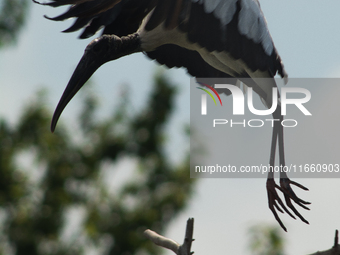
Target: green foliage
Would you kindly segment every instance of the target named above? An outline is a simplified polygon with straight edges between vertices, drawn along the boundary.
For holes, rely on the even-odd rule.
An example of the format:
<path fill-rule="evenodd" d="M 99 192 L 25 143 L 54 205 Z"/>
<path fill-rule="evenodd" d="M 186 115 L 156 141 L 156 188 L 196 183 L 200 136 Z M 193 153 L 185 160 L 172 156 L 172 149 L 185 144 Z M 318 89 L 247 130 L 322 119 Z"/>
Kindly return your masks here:
<path fill-rule="evenodd" d="M 162 233 L 174 217 L 185 207 L 192 192 L 194 180 L 189 178 L 189 164 L 188 155 L 184 155 L 181 165 L 172 165 L 164 151 L 164 129 L 171 113 L 176 89 L 162 74 L 155 76 L 154 87 L 146 107 L 136 114 L 129 114 L 128 93 L 124 92 L 119 106 L 112 116 L 100 121 L 96 119 L 97 99 L 91 94 L 85 98 L 83 110 L 80 116 L 79 125 L 75 132 L 69 132 L 60 122 L 55 133 L 50 133 L 49 126 L 51 113 L 45 108 L 43 95 L 25 109 L 18 124 L 12 127 L 3 120 L 0 125 L 0 254 L 32 255 L 39 254 L 86 254 L 94 250 L 101 254 L 159 254 L 161 250 L 141 236 L 146 227 Z"/>
<path fill-rule="evenodd" d="M 0 0 L 0 47 L 2 47 L 12 43 L 16 40 L 18 33 L 24 24 L 27 14 L 27 9 L 29 0 Z"/>
<path fill-rule="evenodd" d="M 282 234 L 282 230 L 277 227 L 258 225 L 251 227 L 249 232 L 250 236 L 250 249 L 252 255 L 284 255 L 284 240 Z"/>

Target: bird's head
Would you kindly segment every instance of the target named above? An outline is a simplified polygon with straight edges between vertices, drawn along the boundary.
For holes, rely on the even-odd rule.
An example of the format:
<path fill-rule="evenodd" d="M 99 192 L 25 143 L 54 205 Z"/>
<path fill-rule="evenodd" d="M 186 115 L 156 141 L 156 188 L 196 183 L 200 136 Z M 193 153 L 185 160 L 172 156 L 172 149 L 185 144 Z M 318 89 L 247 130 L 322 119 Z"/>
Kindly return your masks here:
<path fill-rule="evenodd" d="M 52 119 L 51 128 L 52 132 L 54 131 L 58 120 L 62 112 L 66 106 L 73 97 L 82 87 L 86 82 L 99 67 L 107 62 L 114 60 L 137 51 L 138 44 L 134 43 L 130 43 L 136 38 L 132 37 L 121 38 L 117 36 L 113 35 L 104 35 L 93 40 L 86 48 L 83 56 L 77 66 L 69 81 L 65 90 L 57 106 Z"/>

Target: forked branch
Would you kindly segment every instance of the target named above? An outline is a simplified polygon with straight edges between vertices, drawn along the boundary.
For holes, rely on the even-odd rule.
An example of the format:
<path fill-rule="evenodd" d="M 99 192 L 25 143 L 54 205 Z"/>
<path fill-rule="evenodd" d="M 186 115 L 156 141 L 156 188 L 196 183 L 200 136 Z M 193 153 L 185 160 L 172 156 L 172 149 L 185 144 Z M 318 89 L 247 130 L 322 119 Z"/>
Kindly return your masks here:
<path fill-rule="evenodd" d="M 194 219 L 190 217 L 187 222 L 185 238 L 183 244 L 181 245 L 171 239 L 164 237 L 149 229 L 144 231 L 144 235 L 150 240 L 158 246 L 172 250 L 175 254 L 180 255 L 191 255 L 195 252 L 191 252 L 191 247 L 193 240 L 194 242 L 193 235 L 193 231 Z M 333 247 L 331 249 L 323 251 L 319 251 L 309 255 L 340 255 L 339 234 L 337 229 L 335 235 Z"/>

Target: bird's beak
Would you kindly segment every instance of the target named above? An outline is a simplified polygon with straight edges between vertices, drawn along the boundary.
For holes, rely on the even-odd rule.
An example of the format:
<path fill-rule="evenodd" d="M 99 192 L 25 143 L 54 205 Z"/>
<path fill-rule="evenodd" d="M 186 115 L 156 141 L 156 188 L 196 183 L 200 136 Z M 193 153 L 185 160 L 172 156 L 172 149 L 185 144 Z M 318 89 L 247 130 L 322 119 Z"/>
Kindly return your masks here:
<path fill-rule="evenodd" d="M 82 57 L 70 79 L 64 92 L 56 108 L 52 119 L 51 126 L 51 131 L 54 132 L 58 120 L 63 110 L 73 97 L 82 87 L 86 82 L 99 67 L 110 60 L 105 56 L 105 52 L 108 56 L 108 48 L 106 48 L 106 53 L 103 47 L 97 47 L 103 45 L 98 45 L 99 43 L 98 39 L 93 40 L 87 47 Z"/>
<path fill-rule="evenodd" d="M 114 35 L 104 35 L 92 41 L 86 48 L 83 56 L 77 66 L 61 98 L 53 115 L 51 126 L 51 131 L 54 132 L 58 120 L 62 112 L 66 106 L 73 97 L 82 87 L 86 82 L 99 67 L 105 63 L 133 53 L 141 51 L 139 35 L 136 33 L 121 38 Z"/>
<path fill-rule="evenodd" d="M 57 122 L 63 110 L 73 97 L 82 87 L 86 82 L 92 75 L 100 66 L 97 61 L 90 59 L 89 54 L 85 53 L 80 61 L 77 66 L 71 78 L 68 83 L 66 88 L 55 110 L 52 120 L 51 127 L 51 131 L 54 132 Z"/>

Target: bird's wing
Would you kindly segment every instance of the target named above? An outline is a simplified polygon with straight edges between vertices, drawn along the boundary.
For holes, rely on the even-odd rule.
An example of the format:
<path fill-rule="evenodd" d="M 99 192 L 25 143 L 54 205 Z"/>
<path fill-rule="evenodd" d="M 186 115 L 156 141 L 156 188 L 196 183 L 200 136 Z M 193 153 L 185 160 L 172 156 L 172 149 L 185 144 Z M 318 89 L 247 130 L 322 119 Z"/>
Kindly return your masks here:
<path fill-rule="evenodd" d="M 49 20 L 60 21 L 75 17 L 76 19 L 72 26 L 62 32 L 74 32 L 84 28 L 80 36 L 82 39 L 90 37 L 104 27 L 103 34 L 114 34 L 118 36 L 124 36 L 136 32 L 145 16 L 160 2 L 156 0 L 124 0 L 120 1 L 110 0 L 54 0 L 51 2 L 43 4 L 55 7 L 72 4 L 72 6 L 64 13 L 56 17 L 48 18 Z M 207 64 L 197 52 L 185 49 L 175 45 L 164 45 L 151 52 L 146 52 L 147 56 L 161 64 L 170 68 L 175 67 L 185 67 L 190 75 L 197 77 L 229 77 L 231 76 L 214 68 Z"/>
<path fill-rule="evenodd" d="M 62 32 L 73 32 L 78 30 L 84 28 L 80 38 L 84 39 L 92 36 L 104 27 L 103 34 L 114 34 L 118 36 L 127 35 L 137 31 L 137 30 L 145 16 L 155 7 L 157 0 L 52 0 L 51 2 L 42 4 L 56 7 L 66 5 L 71 5 L 71 7 L 64 13 L 58 16 L 51 18 L 46 18 L 56 21 L 60 21 L 72 18 L 76 18 L 74 24 Z"/>
<path fill-rule="evenodd" d="M 177 27 L 186 34 L 190 42 L 196 43 L 210 51 L 227 52 L 236 60 L 242 60 L 251 71 L 268 71 L 269 75 L 273 77 L 278 72 L 283 78 L 286 74 L 281 59 L 278 54 L 268 30 L 266 22 L 257 0 L 94 0 L 52 0 L 52 2 L 44 4 L 55 7 L 66 5 L 72 5 L 67 12 L 51 19 L 57 21 L 75 17 L 77 21 L 64 32 L 72 32 L 84 28 L 80 38 L 88 38 L 104 27 L 103 34 L 127 35 L 137 31 L 141 23 L 148 13 L 153 10 L 152 14 L 146 25 L 145 30 L 151 30 L 164 22 L 165 29 L 172 29 Z M 186 67 L 190 75 L 198 77 L 224 77 L 229 76 L 207 64 L 198 53 L 172 45 L 164 45 L 146 55 L 169 67 Z M 241 73 L 237 76 L 244 77 L 246 73 Z"/>
<path fill-rule="evenodd" d="M 183 67 L 183 66 L 188 68 L 188 73 L 195 77 L 214 77 L 221 78 L 225 77 L 227 78 L 231 76 L 216 69 L 211 66 L 204 61 L 200 55 L 200 54 L 195 51 L 185 49 L 176 45 L 171 44 L 167 44 L 159 47 L 154 51 L 146 52 L 147 56 L 153 59 L 157 60 L 157 62 L 170 68 L 177 67 Z"/>
<path fill-rule="evenodd" d="M 172 29 L 177 27 L 186 34 L 189 41 L 198 44 L 211 52 L 215 51 L 220 52 L 224 51 L 231 55 L 236 60 L 241 60 L 246 64 L 248 68 L 254 72 L 258 70 L 263 71 L 268 71 L 272 77 L 278 72 L 283 78 L 286 74 L 280 57 L 278 54 L 268 30 L 265 18 L 262 12 L 258 0 L 163 0 L 158 2 L 152 15 L 145 28 L 148 32 L 163 23 L 165 29 Z"/>

